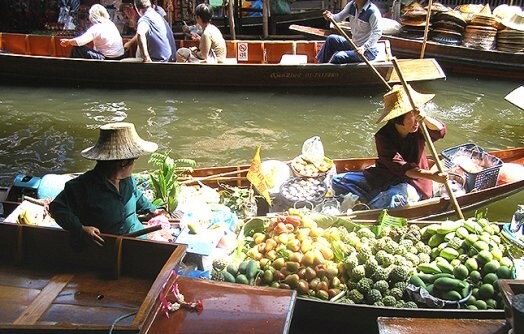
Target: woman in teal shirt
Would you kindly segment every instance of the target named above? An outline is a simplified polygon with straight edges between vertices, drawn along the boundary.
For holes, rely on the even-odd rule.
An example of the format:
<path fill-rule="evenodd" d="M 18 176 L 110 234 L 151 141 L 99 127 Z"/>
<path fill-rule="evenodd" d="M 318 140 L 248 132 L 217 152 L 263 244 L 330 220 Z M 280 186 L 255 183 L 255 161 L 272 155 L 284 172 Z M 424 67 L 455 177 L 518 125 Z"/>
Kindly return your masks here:
<path fill-rule="evenodd" d="M 140 156 L 154 152 L 158 146 L 154 143 L 143 140 L 138 135 L 133 124 L 129 123 L 113 123 L 100 126 L 100 136 L 95 146 L 83 150 L 81 154 L 85 158 L 98 161 L 95 168 L 66 183 L 64 189 L 53 201 L 49 207 L 50 214 L 61 227 L 69 231 L 76 237 L 87 236 L 101 246 L 104 242 L 99 233 L 118 234 L 126 234 L 143 229 L 143 225 L 139 220 L 137 214 L 150 214 L 154 216 L 165 213 L 164 209 L 156 208 L 139 190 L 132 176 L 135 160 Z"/>

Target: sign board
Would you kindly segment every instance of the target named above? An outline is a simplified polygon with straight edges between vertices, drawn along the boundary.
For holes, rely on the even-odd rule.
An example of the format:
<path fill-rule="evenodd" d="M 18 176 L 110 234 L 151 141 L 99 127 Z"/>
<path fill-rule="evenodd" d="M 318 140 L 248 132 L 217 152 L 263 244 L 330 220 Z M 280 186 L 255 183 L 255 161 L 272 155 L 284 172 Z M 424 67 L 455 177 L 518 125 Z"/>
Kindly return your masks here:
<path fill-rule="evenodd" d="M 237 50 L 237 57 L 238 61 L 248 61 L 248 43 L 244 43 L 238 43 Z"/>

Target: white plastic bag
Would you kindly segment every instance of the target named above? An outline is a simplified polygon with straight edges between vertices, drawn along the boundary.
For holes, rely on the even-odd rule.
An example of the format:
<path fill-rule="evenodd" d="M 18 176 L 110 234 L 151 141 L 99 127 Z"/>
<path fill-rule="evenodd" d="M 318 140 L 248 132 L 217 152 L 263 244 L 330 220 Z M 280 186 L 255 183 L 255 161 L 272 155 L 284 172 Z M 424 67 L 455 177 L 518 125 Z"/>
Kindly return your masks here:
<path fill-rule="evenodd" d="M 312 162 L 313 164 L 317 164 L 323 161 L 324 157 L 324 150 L 323 145 L 319 136 L 315 136 L 306 140 L 303 145 L 302 150 L 302 157 L 306 160 Z"/>

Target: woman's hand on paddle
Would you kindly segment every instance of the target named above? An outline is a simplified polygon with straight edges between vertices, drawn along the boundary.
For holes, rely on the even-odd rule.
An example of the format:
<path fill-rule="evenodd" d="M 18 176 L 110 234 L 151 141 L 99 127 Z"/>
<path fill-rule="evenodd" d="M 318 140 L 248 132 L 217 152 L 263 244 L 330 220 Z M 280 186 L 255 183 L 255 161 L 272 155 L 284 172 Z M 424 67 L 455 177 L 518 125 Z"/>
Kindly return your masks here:
<path fill-rule="evenodd" d="M 432 175 L 432 180 L 436 182 L 444 184 L 445 183 L 448 181 L 448 174 L 449 173 L 436 171 Z"/>
<path fill-rule="evenodd" d="M 83 226 L 82 229 L 94 243 L 96 243 L 98 246 L 103 247 L 104 243 L 104 239 L 100 236 L 100 230 L 97 228 L 93 226 Z"/>
<path fill-rule="evenodd" d="M 331 21 L 331 19 L 333 15 L 329 10 L 325 10 L 323 13 L 323 16 L 326 21 Z"/>

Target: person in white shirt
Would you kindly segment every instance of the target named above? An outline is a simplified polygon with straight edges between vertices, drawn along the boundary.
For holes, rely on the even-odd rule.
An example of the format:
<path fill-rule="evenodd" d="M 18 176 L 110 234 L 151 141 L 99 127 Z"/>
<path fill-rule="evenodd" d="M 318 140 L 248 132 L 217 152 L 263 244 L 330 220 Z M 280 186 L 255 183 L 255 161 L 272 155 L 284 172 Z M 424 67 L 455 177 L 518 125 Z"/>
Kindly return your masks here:
<path fill-rule="evenodd" d="M 89 11 L 89 19 L 92 25 L 83 35 L 70 39 L 61 39 L 60 44 L 62 47 L 73 46 L 70 57 L 75 58 L 118 60 L 124 58 L 124 50 L 122 38 L 115 24 L 111 21 L 108 13 L 105 7 L 99 4 L 94 4 Z M 93 48 L 86 45 L 93 42 Z"/>
<path fill-rule="evenodd" d="M 199 48 L 180 48 L 177 52 L 177 62 L 195 62 L 218 63 L 224 63 L 225 61 L 227 52 L 226 43 L 219 29 L 210 22 L 213 16 L 213 10 L 211 6 L 205 3 L 201 3 L 195 8 L 196 23 L 202 27 L 203 32 L 201 37 L 197 33 L 192 33 L 192 40 L 199 42 Z"/>

